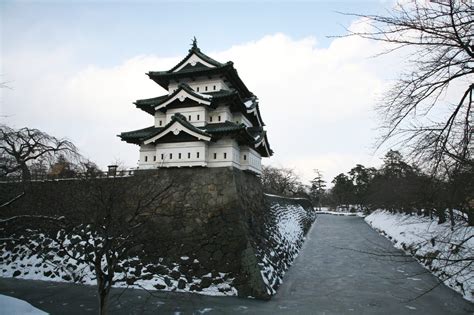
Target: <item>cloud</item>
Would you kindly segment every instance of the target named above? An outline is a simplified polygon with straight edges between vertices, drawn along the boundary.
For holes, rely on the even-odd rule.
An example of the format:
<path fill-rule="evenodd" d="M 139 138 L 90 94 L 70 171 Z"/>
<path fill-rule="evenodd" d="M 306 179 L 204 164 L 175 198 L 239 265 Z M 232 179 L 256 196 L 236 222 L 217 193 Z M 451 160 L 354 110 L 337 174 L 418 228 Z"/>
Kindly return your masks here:
<path fill-rule="evenodd" d="M 329 181 L 340 172 L 346 172 L 356 163 L 371 161 L 371 145 L 376 134 L 373 110 L 375 101 L 386 87 L 385 71 L 396 64 L 393 59 L 382 57 L 376 66 L 370 56 L 380 51 L 382 45 L 357 38 L 335 38 L 328 48 L 319 48 L 315 37 L 297 39 L 278 33 L 254 41 L 235 45 L 224 51 L 210 52 L 201 47 L 203 51 L 222 62 L 232 60 L 241 77 L 248 87 L 259 97 L 263 119 L 267 125 L 269 140 L 276 154 L 266 162 L 293 167 L 307 179 L 312 178 L 312 170 L 317 168 L 323 171 Z M 185 55 L 187 47 L 183 44 L 183 55 L 166 58 L 155 56 L 137 56 L 113 67 L 91 65 L 78 69 L 71 66 L 77 57 L 60 50 L 46 54 L 33 51 L 7 56 L 4 60 L 4 70 L 14 82 L 14 91 L 3 91 L 1 115 L 11 115 L 3 121 L 16 127 L 25 126 L 37 127 L 57 136 L 65 136 L 74 141 L 84 153 L 103 167 L 117 159 L 124 161 L 127 166 L 136 166 L 139 147 L 121 142 L 116 135 L 123 131 L 136 129 L 152 125 L 153 117 L 135 108 L 134 100 L 162 95 L 165 91 L 145 76 L 146 71 L 169 69 Z"/>

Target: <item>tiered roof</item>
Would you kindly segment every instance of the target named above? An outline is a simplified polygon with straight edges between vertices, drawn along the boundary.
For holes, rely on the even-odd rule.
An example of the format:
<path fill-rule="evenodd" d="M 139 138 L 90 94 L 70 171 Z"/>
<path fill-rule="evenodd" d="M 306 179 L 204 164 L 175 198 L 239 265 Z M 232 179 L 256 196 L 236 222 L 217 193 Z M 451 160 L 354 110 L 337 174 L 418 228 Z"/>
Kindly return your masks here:
<path fill-rule="evenodd" d="M 224 136 L 229 135 L 235 138 L 239 143 L 252 146 L 263 156 L 269 156 L 273 153 L 268 144 L 266 133 L 263 129 L 264 124 L 259 111 L 258 100 L 247 88 L 238 75 L 231 61 L 223 64 L 202 53 L 194 40 L 187 56 L 171 69 L 167 71 L 158 71 L 146 73 L 149 77 L 161 86 L 166 89 L 171 81 L 177 82 L 181 79 L 187 78 L 210 77 L 214 75 L 219 75 L 230 85 L 232 89 L 202 93 L 198 93 L 185 83 L 180 83 L 177 89 L 170 94 L 148 99 L 142 99 L 135 102 L 136 107 L 152 115 L 159 111 L 166 112 L 167 109 L 172 108 L 202 105 L 215 109 L 221 104 L 227 104 L 232 112 L 239 112 L 245 115 L 256 127 L 248 127 L 243 124 L 237 124 L 229 121 L 209 124 L 203 127 L 196 127 L 187 121 L 183 115 L 179 114 L 173 115 L 170 122 L 162 127 L 150 127 L 122 133 L 118 136 L 125 142 L 137 144 L 144 144 L 171 141 L 188 141 L 191 137 L 195 140 L 215 141 Z"/>

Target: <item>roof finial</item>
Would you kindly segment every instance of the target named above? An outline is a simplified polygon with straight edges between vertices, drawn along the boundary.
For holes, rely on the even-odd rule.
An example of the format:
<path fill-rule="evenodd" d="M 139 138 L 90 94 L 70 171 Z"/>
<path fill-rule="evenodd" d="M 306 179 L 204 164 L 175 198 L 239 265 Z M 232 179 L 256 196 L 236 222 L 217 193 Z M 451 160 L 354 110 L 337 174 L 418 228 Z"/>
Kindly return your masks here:
<path fill-rule="evenodd" d="M 197 45 L 197 40 L 195 36 L 194 35 L 192 43 L 192 47 L 193 49 L 197 49 L 198 48 Z"/>

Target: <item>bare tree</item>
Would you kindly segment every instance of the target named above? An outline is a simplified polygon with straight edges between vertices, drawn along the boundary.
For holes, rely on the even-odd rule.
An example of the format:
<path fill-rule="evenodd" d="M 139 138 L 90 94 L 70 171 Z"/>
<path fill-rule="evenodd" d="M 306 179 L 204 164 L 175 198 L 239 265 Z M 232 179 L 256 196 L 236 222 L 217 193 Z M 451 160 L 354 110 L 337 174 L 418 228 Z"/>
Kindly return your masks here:
<path fill-rule="evenodd" d="M 263 166 L 262 173 L 261 177 L 263 186 L 265 192 L 270 193 L 282 195 L 294 195 L 301 191 L 303 186 L 299 177 L 295 174 L 294 170 L 287 168 L 280 168 L 269 166 Z"/>
<path fill-rule="evenodd" d="M 66 264 L 60 257 L 67 258 L 67 264 L 87 266 L 94 274 L 97 284 L 100 314 L 107 314 L 109 294 L 113 285 L 121 282 L 130 285 L 142 277 L 136 273 L 137 265 L 130 265 L 129 258 L 146 256 L 143 247 L 147 240 L 143 232 L 150 223 L 150 218 L 162 205 L 165 198 L 169 196 L 173 182 L 165 180 L 157 180 L 155 176 L 148 174 L 142 174 L 126 178 L 88 179 L 76 182 L 81 188 L 71 192 L 74 206 L 63 214 L 38 215 L 34 214 L 18 215 L 0 220 L 4 240 L 9 240 L 14 245 L 17 240 L 26 240 L 24 245 L 30 249 L 30 254 L 42 254 L 49 263 L 61 268 Z"/>
<path fill-rule="evenodd" d="M 389 53 L 402 48 L 410 48 L 411 52 L 408 59 L 408 70 L 404 72 L 378 105 L 378 109 L 383 119 L 382 126 L 385 130 L 380 142 L 379 146 L 391 139 L 411 149 L 412 156 L 423 162 L 425 166 L 430 166 L 436 171 L 443 155 L 461 163 L 473 163 L 470 157 L 472 153 L 472 109 L 474 46 L 474 6 L 472 1 L 411 1 L 399 4 L 387 15 L 348 14 L 365 19 L 372 25 L 371 31 L 350 32 L 348 36 L 359 36 L 364 38 L 391 44 L 390 49 L 383 53 Z M 453 105 L 445 100 L 445 96 L 454 93 L 454 87 L 464 89 Z"/>
<path fill-rule="evenodd" d="M 41 160 L 51 160 L 56 154 L 61 153 L 65 155 L 78 156 L 77 149 L 73 143 L 65 139 L 59 139 L 37 129 L 33 129 L 25 127 L 17 130 L 4 125 L 0 125 L 0 175 L 4 176 L 13 173 L 20 172 L 23 180 L 27 180 L 31 178 L 31 173 L 29 165 L 34 162 Z"/>

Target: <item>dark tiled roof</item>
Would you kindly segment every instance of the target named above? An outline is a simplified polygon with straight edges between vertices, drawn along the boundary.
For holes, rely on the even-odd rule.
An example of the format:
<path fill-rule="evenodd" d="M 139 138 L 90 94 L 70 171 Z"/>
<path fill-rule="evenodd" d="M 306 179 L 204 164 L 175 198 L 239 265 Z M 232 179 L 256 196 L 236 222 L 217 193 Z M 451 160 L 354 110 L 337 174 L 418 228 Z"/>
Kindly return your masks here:
<path fill-rule="evenodd" d="M 127 132 L 123 132 L 117 137 L 120 137 L 122 141 L 126 141 L 126 142 L 138 144 L 142 142 L 144 140 L 148 138 L 157 134 L 163 130 L 163 127 L 156 127 L 153 126 L 145 128 Z"/>
<path fill-rule="evenodd" d="M 228 121 L 221 123 L 208 124 L 204 127 L 202 127 L 206 132 L 211 134 L 222 133 L 232 132 L 246 129 L 245 125 L 242 124 L 238 124 Z"/>
<path fill-rule="evenodd" d="M 189 123 L 183 115 L 176 113 L 172 117 L 169 123 L 162 127 L 155 127 L 153 126 L 137 130 L 121 133 L 119 136 L 123 142 L 124 141 L 131 143 L 139 144 L 146 140 L 151 138 L 159 134 L 166 129 L 171 126 L 174 122 L 178 122 L 187 128 L 199 134 L 204 136 L 211 137 L 211 135 L 204 130 L 200 129 Z"/>
<path fill-rule="evenodd" d="M 153 105 L 157 104 L 161 102 L 169 96 L 167 95 L 163 95 L 161 96 L 147 99 L 143 99 L 135 101 L 135 104 L 152 105 Z"/>
<path fill-rule="evenodd" d="M 169 96 L 167 95 L 157 97 L 148 99 L 137 100 L 137 101 L 133 103 L 137 106 L 136 107 L 152 115 L 156 114 L 155 113 L 155 106 L 160 103 Z"/>

